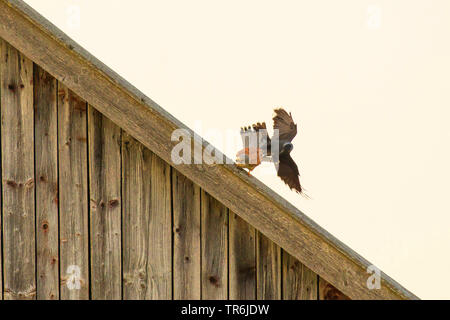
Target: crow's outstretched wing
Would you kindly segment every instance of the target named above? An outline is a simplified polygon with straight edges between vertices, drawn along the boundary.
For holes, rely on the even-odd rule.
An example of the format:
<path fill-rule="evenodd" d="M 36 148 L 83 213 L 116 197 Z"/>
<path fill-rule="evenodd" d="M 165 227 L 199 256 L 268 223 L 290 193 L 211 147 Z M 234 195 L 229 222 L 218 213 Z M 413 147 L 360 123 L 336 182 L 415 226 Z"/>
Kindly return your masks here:
<path fill-rule="evenodd" d="M 273 118 L 274 123 L 273 128 L 279 130 L 279 140 L 289 142 L 293 140 L 297 133 L 297 126 L 293 121 L 291 113 L 287 113 L 283 108 L 279 108 L 274 110 L 275 114 Z"/>
<path fill-rule="evenodd" d="M 289 186 L 291 190 L 294 189 L 297 193 L 302 193 L 302 188 L 300 184 L 299 177 L 299 172 L 298 168 L 296 164 L 289 154 L 280 154 L 279 161 L 276 165 L 277 171 L 278 176 Z"/>

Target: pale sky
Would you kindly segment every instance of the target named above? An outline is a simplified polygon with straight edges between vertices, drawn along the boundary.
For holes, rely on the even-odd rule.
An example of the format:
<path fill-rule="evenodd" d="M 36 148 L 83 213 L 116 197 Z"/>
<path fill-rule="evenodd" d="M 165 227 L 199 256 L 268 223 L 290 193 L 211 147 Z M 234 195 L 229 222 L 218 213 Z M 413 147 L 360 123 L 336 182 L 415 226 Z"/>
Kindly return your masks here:
<path fill-rule="evenodd" d="M 450 148 L 450 0 L 406 0 L 374 1 L 358 0 L 328 1 L 196 0 L 25 0 L 34 8 L 94 55 L 183 122 L 219 147 L 226 133 L 258 120 L 271 123 L 272 109 L 281 105 L 291 112 L 299 127 L 292 156 L 300 168 L 301 182 L 312 199 L 308 200 L 291 191 L 278 178 L 271 163 L 254 170 L 254 175 L 292 203 L 324 228 L 421 298 L 450 299 L 450 200 Z M 226 154 L 233 158 L 235 149 Z"/>

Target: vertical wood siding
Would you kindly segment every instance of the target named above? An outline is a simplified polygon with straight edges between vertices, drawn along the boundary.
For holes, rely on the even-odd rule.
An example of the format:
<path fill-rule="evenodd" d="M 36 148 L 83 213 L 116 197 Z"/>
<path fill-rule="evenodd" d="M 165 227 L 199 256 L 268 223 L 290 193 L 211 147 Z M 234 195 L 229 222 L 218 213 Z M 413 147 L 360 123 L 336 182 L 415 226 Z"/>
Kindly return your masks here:
<path fill-rule="evenodd" d="M 1 150 L 2 196 L 0 222 L 0 299 L 303 299 L 346 299 L 339 291 L 322 279 L 195 184 L 169 165 L 60 83 L 1 39 L 0 64 Z"/>
<path fill-rule="evenodd" d="M 228 209 L 206 192 L 202 190 L 201 199 L 201 230 L 202 275 L 201 279 L 202 285 L 202 299 L 213 299 L 215 300 L 228 298 Z"/>
<path fill-rule="evenodd" d="M 103 116 L 91 106 L 88 106 L 89 185 L 90 224 L 91 290 L 92 299 L 122 299 L 121 238 L 121 130 L 108 119 Z"/>
<path fill-rule="evenodd" d="M 123 294 L 123 299 L 144 299 L 149 297 L 148 291 L 150 286 L 149 271 L 149 259 L 148 254 L 150 243 L 149 229 L 151 205 L 149 197 L 151 190 L 151 182 L 150 180 L 152 153 L 130 136 L 124 133 L 123 135 L 122 154 L 123 198 L 124 196 L 123 209 L 123 281 L 124 285 Z"/>
<path fill-rule="evenodd" d="M 281 248 L 270 240 L 260 232 L 256 232 L 256 237 L 257 274 L 257 300 L 277 300 L 281 299 Z"/>
<path fill-rule="evenodd" d="M 169 165 L 152 152 L 152 162 L 150 178 L 151 184 L 150 200 L 151 206 L 150 216 L 149 235 L 150 240 L 148 254 L 149 258 L 149 271 L 150 285 L 148 299 L 172 299 L 172 222 L 171 199 L 171 169 Z"/>
<path fill-rule="evenodd" d="M 35 194 L 34 171 L 34 123 L 33 100 L 33 63 L 3 40 L 1 46 L 1 121 L 2 173 L 3 261 L 3 293 L 5 299 L 34 299 L 36 295 L 35 264 Z"/>
<path fill-rule="evenodd" d="M 174 261 L 173 268 L 173 277 L 174 299 L 201 299 L 201 258 L 200 207 L 200 188 L 177 171 L 178 170 L 172 169 L 173 173 L 172 178 L 173 227 L 174 235 L 174 240 L 173 257 Z"/>
<path fill-rule="evenodd" d="M 36 209 L 36 219 L 37 281 L 37 299 L 44 300 L 59 300 L 59 246 L 58 181 L 58 141 L 57 134 L 58 130 L 57 123 L 57 81 L 50 75 L 35 64 L 34 73 L 34 100 L 35 122 L 35 131 Z"/>
<path fill-rule="evenodd" d="M 283 291 L 283 300 L 317 300 L 318 294 L 318 276 L 295 258 L 290 255 L 286 251 L 282 250 L 282 268 L 283 281 L 282 285 Z"/>
<path fill-rule="evenodd" d="M 319 292 L 319 295 L 318 299 L 321 300 L 350 300 L 349 298 L 332 285 L 329 283 L 324 279 L 319 277 L 319 284 L 318 288 Z"/>
<path fill-rule="evenodd" d="M 123 275 L 124 287 L 124 299 L 172 299 L 172 261 L 171 208 L 170 167 L 155 155 L 126 133 L 123 132 L 122 155 L 123 195 L 124 199 L 123 214 L 123 251 L 124 271 Z"/>
<path fill-rule="evenodd" d="M 59 191 L 60 243 L 60 294 L 62 299 L 89 299 L 90 284 L 89 273 L 89 243 L 88 220 L 88 183 L 87 128 L 87 106 L 85 102 L 65 86 L 59 83 L 58 94 L 58 143 L 59 165 Z"/>
<path fill-rule="evenodd" d="M 245 299 L 256 300 L 256 230 L 233 212 L 230 212 L 229 217 L 229 298 L 238 300 Z"/>

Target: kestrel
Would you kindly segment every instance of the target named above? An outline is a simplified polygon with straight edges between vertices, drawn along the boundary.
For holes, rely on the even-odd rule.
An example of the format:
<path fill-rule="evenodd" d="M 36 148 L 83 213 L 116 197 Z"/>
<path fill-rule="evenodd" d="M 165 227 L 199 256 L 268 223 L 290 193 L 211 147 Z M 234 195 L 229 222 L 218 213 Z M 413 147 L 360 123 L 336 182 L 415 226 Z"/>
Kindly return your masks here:
<path fill-rule="evenodd" d="M 299 179 L 299 172 L 298 167 L 290 155 L 293 148 L 292 141 L 297 133 L 297 126 L 293 121 L 291 113 L 287 113 L 282 107 L 274 110 L 275 114 L 273 118 L 273 126 L 274 130 L 278 130 L 278 160 L 274 160 L 272 156 L 272 141 L 275 137 L 273 135 L 272 139 L 268 136 L 265 122 L 253 124 L 252 127 L 247 127 L 241 128 L 241 137 L 243 142 L 244 148 L 237 153 L 236 158 L 237 166 L 248 169 L 249 173 L 261 163 L 261 161 L 268 159 L 274 162 L 277 171 L 277 175 L 288 185 L 290 189 L 302 194 L 303 192 Z M 251 141 L 252 134 L 254 140 L 252 145 Z"/>

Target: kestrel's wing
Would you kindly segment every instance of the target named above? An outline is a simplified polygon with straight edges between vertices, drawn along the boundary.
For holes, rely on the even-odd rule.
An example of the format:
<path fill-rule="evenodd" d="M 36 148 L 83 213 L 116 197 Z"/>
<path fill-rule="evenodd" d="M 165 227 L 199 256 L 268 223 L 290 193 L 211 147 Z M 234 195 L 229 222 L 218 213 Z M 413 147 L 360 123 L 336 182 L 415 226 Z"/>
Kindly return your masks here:
<path fill-rule="evenodd" d="M 289 154 L 284 154 L 279 156 L 279 163 L 276 164 L 277 172 L 278 176 L 289 186 L 291 190 L 294 189 L 297 193 L 302 193 L 302 188 L 300 184 L 299 177 L 299 172 L 298 168 L 296 164 Z"/>
<path fill-rule="evenodd" d="M 273 118 L 274 123 L 273 128 L 279 130 L 279 140 L 289 142 L 293 140 L 297 133 L 297 126 L 293 121 L 291 113 L 288 114 L 283 108 L 279 108 L 274 110 L 275 114 Z"/>
<path fill-rule="evenodd" d="M 249 148 L 252 141 L 254 138 L 254 142 L 257 143 L 256 132 L 249 126 L 247 127 L 241 127 L 240 133 L 244 149 L 247 148 Z"/>
<path fill-rule="evenodd" d="M 271 140 L 268 134 L 265 122 L 260 123 L 258 122 L 252 126 L 254 130 L 258 133 L 258 148 L 262 149 L 263 156 L 270 156 L 271 154 Z"/>
<path fill-rule="evenodd" d="M 257 149 L 261 149 L 263 153 L 263 157 L 270 155 L 270 139 L 267 132 L 266 123 L 259 123 L 254 124 L 250 127 L 251 126 L 241 128 L 240 134 L 244 148 Z M 250 144 L 255 144 L 254 146 Z"/>

